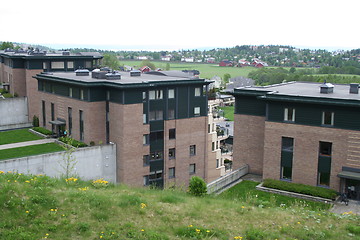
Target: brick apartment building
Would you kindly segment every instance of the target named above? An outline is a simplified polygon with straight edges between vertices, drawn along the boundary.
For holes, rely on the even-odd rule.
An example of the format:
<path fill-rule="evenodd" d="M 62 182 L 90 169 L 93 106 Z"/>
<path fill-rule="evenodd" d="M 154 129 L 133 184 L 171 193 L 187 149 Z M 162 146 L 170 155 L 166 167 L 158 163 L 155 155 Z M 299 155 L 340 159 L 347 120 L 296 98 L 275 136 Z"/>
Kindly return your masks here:
<path fill-rule="evenodd" d="M 39 117 L 41 126 L 58 131 L 65 130 L 74 138 L 89 143 L 117 143 L 117 177 L 118 182 L 136 186 L 155 184 L 160 186 L 187 185 L 190 177 L 196 175 L 207 180 L 209 139 L 208 134 L 207 98 L 206 94 L 209 81 L 193 77 L 186 73 L 175 71 L 152 72 L 143 74 L 136 70 L 129 72 L 118 72 L 78 70 L 74 72 L 64 72 L 42 73 L 35 76 L 38 82 L 37 100 L 35 104 L 35 114 Z"/>
<path fill-rule="evenodd" d="M 19 96 L 25 96 L 28 98 L 29 120 L 31 120 L 36 110 L 33 107 L 37 101 L 37 81 L 32 76 L 44 71 L 50 71 L 54 72 L 59 71 L 73 71 L 79 68 L 87 68 L 92 70 L 100 65 L 103 56 L 96 52 L 85 52 L 77 54 L 72 54 L 68 51 L 64 51 L 57 53 L 50 53 L 45 51 L 33 50 L 26 51 L 22 50 L 9 50 L 0 51 L 0 82 L 11 94 Z"/>
<path fill-rule="evenodd" d="M 359 84 L 344 85 L 340 84 L 292 82 L 264 87 L 248 87 L 235 89 L 233 93 L 236 99 L 235 113 L 233 165 L 235 169 L 244 164 L 248 164 L 250 173 L 262 174 L 264 178 L 278 179 L 310 185 L 328 187 L 340 192 L 346 192 L 350 198 L 360 200 L 360 97 L 358 93 Z"/>

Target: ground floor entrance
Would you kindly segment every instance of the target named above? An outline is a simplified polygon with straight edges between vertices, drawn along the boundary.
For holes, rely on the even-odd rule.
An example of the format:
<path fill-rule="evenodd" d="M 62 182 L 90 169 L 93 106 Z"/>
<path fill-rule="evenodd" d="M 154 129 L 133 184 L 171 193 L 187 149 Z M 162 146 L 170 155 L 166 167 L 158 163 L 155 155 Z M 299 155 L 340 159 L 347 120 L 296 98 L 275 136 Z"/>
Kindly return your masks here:
<path fill-rule="evenodd" d="M 348 199 L 356 200 L 360 201 L 360 180 L 346 179 L 345 180 L 345 192 L 347 195 Z"/>

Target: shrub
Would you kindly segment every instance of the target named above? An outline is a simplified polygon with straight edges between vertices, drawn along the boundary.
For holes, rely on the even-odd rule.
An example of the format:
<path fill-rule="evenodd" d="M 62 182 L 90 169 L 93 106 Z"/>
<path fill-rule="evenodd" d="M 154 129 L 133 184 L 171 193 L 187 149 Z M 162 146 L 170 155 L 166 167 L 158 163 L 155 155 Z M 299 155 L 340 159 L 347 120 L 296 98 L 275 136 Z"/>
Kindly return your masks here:
<path fill-rule="evenodd" d="M 67 144 L 71 145 L 72 146 L 78 148 L 85 147 L 88 145 L 80 141 L 78 141 L 72 138 L 68 137 L 60 137 L 59 140 L 64 143 Z"/>
<path fill-rule="evenodd" d="M 312 196 L 325 198 L 334 200 L 336 198 L 337 194 L 335 190 L 318 187 L 301 184 L 294 183 L 277 180 L 269 179 L 265 179 L 263 185 L 265 187 L 277 189 L 292 192 L 308 195 Z"/>
<path fill-rule="evenodd" d="M 202 178 L 197 176 L 193 176 L 190 180 L 189 187 L 189 193 L 195 196 L 202 196 L 206 194 L 207 192 L 207 187 L 205 182 Z"/>
<path fill-rule="evenodd" d="M 52 131 L 46 129 L 41 127 L 33 127 L 32 129 L 37 132 L 41 133 L 45 135 L 52 135 Z"/>
<path fill-rule="evenodd" d="M 39 127 L 39 119 L 35 114 L 33 117 L 33 122 L 32 120 L 33 127 Z"/>

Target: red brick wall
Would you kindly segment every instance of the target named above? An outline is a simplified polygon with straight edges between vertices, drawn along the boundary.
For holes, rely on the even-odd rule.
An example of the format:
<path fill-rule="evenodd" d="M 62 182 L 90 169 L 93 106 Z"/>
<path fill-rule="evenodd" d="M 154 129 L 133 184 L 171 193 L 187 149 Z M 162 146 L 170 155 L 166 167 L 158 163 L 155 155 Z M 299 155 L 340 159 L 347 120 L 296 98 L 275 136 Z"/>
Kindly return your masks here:
<path fill-rule="evenodd" d="M 264 141 L 264 137 L 265 117 L 245 115 L 235 114 L 234 117 L 234 133 L 233 156 L 233 169 L 237 169 L 245 164 L 249 164 L 249 173 L 262 174 L 263 170 L 263 163 Z"/>
<path fill-rule="evenodd" d="M 41 70 L 28 70 L 27 68 L 25 76 L 26 80 L 26 94 L 28 98 L 29 122 L 30 120 L 31 122 L 34 115 L 35 115 L 39 117 L 40 120 L 41 109 L 37 105 L 39 101 L 38 86 L 38 80 L 32 77 L 39 73 L 43 71 Z"/>

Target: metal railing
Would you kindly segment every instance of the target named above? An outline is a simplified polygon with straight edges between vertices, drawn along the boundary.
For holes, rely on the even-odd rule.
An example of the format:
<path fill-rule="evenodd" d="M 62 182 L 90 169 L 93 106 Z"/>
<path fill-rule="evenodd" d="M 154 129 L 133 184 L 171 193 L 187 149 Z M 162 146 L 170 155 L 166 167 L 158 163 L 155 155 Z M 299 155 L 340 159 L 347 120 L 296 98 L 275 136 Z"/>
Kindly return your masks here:
<path fill-rule="evenodd" d="M 213 193 L 215 193 L 230 185 L 231 184 L 240 179 L 240 178 L 248 173 L 248 166 L 247 164 L 219 178 L 208 184 L 207 185 L 207 192 L 208 194 Z"/>

